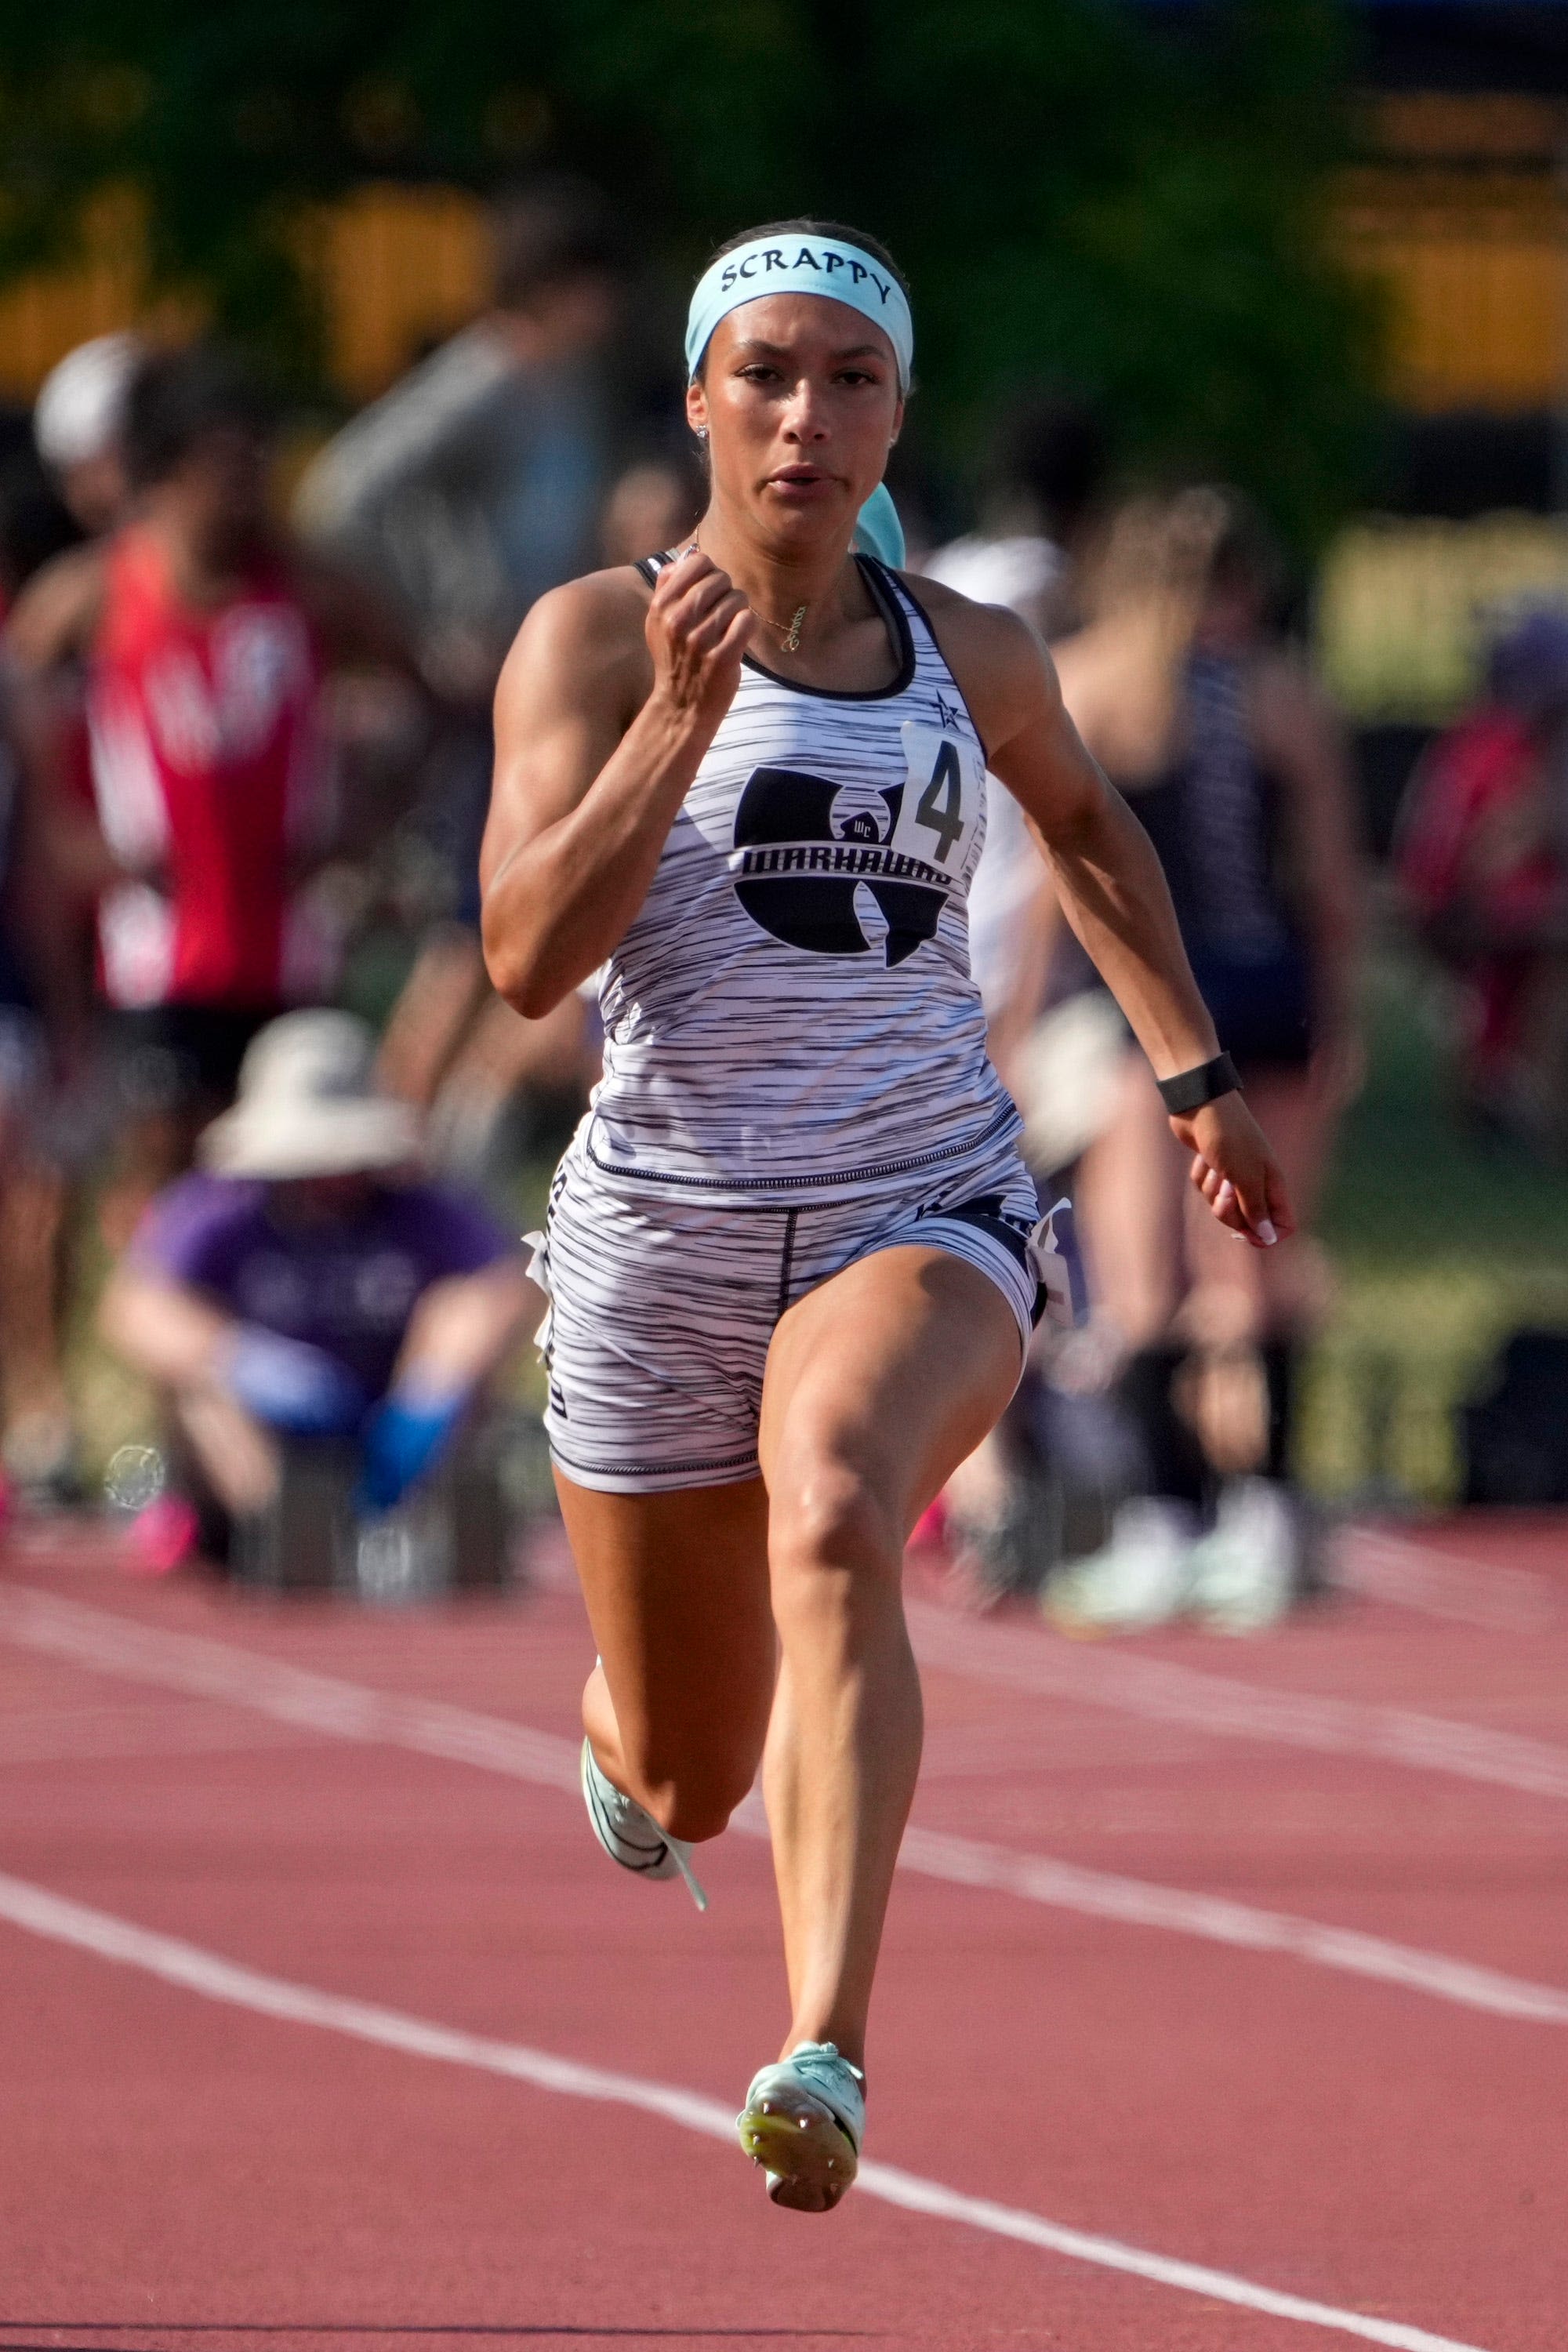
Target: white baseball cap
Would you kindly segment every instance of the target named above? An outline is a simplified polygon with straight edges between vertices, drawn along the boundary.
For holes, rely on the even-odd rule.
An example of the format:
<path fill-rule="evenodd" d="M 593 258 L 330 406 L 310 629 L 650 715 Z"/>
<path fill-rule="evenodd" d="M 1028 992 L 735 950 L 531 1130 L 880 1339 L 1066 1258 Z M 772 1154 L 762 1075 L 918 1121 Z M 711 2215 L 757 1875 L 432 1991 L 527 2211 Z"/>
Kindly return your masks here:
<path fill-rule="evenodd" d="M 145 349 L 139 336 L 123 331 L 98 337 L 76 347 L 47 375 L 37 395 L 33 413 L 34 438 L 40 457 L 50 468 L 58 473 L 102 456 L 113 447 L 120 432 L 127 388 Z"/>

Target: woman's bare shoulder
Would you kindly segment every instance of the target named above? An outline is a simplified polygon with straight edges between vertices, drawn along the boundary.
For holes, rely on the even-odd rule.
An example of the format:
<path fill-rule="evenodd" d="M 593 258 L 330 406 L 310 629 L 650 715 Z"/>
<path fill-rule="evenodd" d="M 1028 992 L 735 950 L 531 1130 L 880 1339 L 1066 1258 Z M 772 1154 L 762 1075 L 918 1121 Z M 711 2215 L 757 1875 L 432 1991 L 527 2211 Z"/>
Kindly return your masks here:
<path fill-rule="evenodd" d="M 1029 648 L 1042 650 L 1038 637 L 1026 621 L 1009 606 L 980 602 L 931 577 L 914 572 L 901 572 L 897 575 L 944 641 L 949 633 L 975 650 L 993 658 L 1016 658 Z"/>
<path fill-rule="evenodd" d="M 900 580 L 926 616 L 943 657 L 970 706 L 984 740 L 994 745 L 1011 736 L 1016 721 L 1058 701 L 1052 658 L 1030 625 L 1008 606 L 979 603 L 940 582 L 917 574 L 899 574 Z"/>
<path fill-rule="evenodd" d="M 634 565 L 621 565 L 586 574 L 544 593 L 531 608 L 503 667 L 500 694 L 503 700 L 534 696 L 546 688 L 553 699 L 574 698 L 579 691 L 601 692 L 615 684 L 640 702 L 653 674 L 645 632 L 650 590 Z"/>

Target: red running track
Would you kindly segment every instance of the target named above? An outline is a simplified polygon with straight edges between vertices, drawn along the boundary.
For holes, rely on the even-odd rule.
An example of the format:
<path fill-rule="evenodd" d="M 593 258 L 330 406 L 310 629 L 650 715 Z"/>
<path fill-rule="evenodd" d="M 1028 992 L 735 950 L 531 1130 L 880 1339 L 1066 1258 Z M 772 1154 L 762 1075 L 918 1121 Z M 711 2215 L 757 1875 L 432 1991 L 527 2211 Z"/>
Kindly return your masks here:
<path fill-rule="evenodd" d="M 889 1927 L 871 2053 L 871 2157 L 898 2172 L 825 2221 L 773 2212 L 740 2155 L 712 2136 L 785 2023 L 766 1844 L 743 1829 L 704 1854 L 712 1910 L 620 1877 L 591 1844 L 569 1780 L 587 1629 L 558 1572 L 526 1603 L 401 1617 L 247 1605 L 195 1584 L 142 1587 L 118 1577 L 103 1538 L 22 1529 L 0 1562 L 0 2061 L 4 2066 L 0 2352 L 46 2346 L 84 2352 L 484 2352 L 485 2346 L 919 2347 L 947 2352 L 1272 2352 L 1361 2341 L 1557 2352 L 1567 2343 L 1568 1569 L 1561 1526 L 1478 1524 L 1350 1539 L 1341 1600 L 1271 1636 L 1237 1645 L 1179 1633 L 1114 1646 L 1066 1644 L 1026 1618 L 974 1623 L 916 1607 L 930 1711 L 927 1767 Z M 675 2116 L 630 2105 L 651 2084 L 695 2095 Z"/>

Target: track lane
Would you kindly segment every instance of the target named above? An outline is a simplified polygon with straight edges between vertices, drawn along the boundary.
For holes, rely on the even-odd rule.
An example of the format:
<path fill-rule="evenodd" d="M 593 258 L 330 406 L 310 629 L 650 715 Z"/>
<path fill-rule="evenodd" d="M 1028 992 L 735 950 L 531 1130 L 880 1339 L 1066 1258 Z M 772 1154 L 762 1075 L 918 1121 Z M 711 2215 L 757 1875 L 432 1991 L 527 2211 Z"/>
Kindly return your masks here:
<path fill-rule="evenodd" d="M 1008 1688 L 986 1701 L 981 1748 L 999 1786 L 984 1791 L 970 1773 L 961 1801 L 927 1782 L 900 1864 L 960 1884 L 984 1885 L 1131 1924 L 1198 1935 L 1261 1951 L 1275 1951 L 1517 2015 L 1563 2023 L 1568 2016 L 1568 1989 L 1552 1980 L 1560 1965 L 1557 1914 L 1548 1890 L 1562 1874 L 1563 1847 L 1556 1831 L 1533 1878 L 1544 1980 L 1532 1982 L 1442 1951 L 1371 1933 L 1387 1902 L 1392 1827 L 1409 1819 L 1396 1809 L 1378 1825 L 1378 1872 L 1371 1918 L 1348 1917 L 1333 1886 L 1313 1887 L 1327 1910 L 1319 1919 L 1237 1898 L 1234 1786 L 1210 1760 L 1211 1790 L 1189 1769 L 1186 1793 L 1226 1827 L 1224 1850 L 1209 1859 L 1210 1885 L 1201 1891 L 1161 1881 L 1163 1855 L 1152 1838 L 1149 1877 L 1141 1879 L 1039 1853 L 1042 1767 L 1037 1706 Z M 442 1700 L 313 1673 L 228 1641 L 166 1631 L 26 1587 L 0 1592 L 0 1635 L 41 1654 L 203 1698 L 218 1696 L 271 1720 L 341 1738 L 387 1742 L 560 1790 L 577 1806 L 577 1742 Z M 1247 1800 L 1266 1806 L 1255 1834 L 1279 1876 L 1285 1806 L 1293 1794 L 1286 1766 L 1269 1758 L 1248 1777 Z M 1313 1790 L 1307 1840 L 1320 1850 L 1346 1798 L 1331 1784 Z M 1084 1760 L 1076 1751 L 1072 1716 L 1052 1722 L 1054 1778 Z M 1014 1816 L 1015 1845 L 988 1843 L 972 1832 L 993 1823 L 1003 1801 Z M 1449 1885 L 1426 1904 L 1427 1923 L 1440 1939 L 1452 1914 Z M 1494 1830 L 1486 1870 L 1493 1890 L 1508 1869 L 1521 1875 L 1517 1853 L 1502 1861 Z M 1121 1772 L 1121 1829 L 1137 1821 L 1139 1796 Z M 738 1826 L 766 1834 L 755 1801 L 738 1816 Z M 1166 1800 L 1168 1770 L 1141 1793 Z M 1201 1747 L 1188 1758 L 1192 1767 L 1206 1764 Z"/>
<path fill-rule="evenodd" d="M 1559 2299 L 1541 2205 L 1562 2198 L 1561 2071 L 1540 2030 L 1436 2011 L 1391 1989 L 1028 1909 L 993 1894 L 904 1882 L 894 1908 L 875 2059 L 876 2146 L 926 2174 L 1305 2294 L 1421 2320 L 1491 2352 L 1555 2352 Z M 723 1916 L 703 1924 L 663 1890 L 626 1889 L 583 1840 L 573 1808 L 448 1763 L 310 1738 L 271 1752 L 38 1762 L 0 1777 L 5 1862 L 83 1898 L 284 1974 L 730 2098 L 779 2002 L 766 1857 L 752 1843 L 727 1840 L 715 1858 Z M 951 2348 L 974 2343 L 1213 2348 L 1309 2341 L 1297 2326 L 1211 2312 L 1133 2281 L 1058 2283 L 1042 2292 L 1039 2254 L 910 2245 L 840 2215 L 827 2242 L 833 2284 L 863 2301 L 848 2315 L 812 2308 L 815 2322 L 895 2321 L 892 2339 Z M 198 1595 L 132 1596 L 153 1617 L 174 1604 L 247 1642 L 493 1704 L 508 1687 L 559 1727 L 581 1671 L 581 1626 L 529 1612 L 400 1624 L 217 1609 Z M 531 2285 L 603 2284 L 584 2266 L 582 2212 L 639 2213 L 646 2184 L 599 2126 L 542 2169 L 538 2224 L 552 2252 L 524 2266 Z M 689 2275 L 713 2265 L 714 2221 L 742 2275 L 787 2294 L 779 2231 L 786 2226 L 711 2152 L 700 2213 L 657 2242 L 659 2276 L 679 2283 L 683 2333 L 704 2324 Z M 164 2189 L 205 2212 L 249 2136 L 215 2091 L 209 2141 L 164 2167 Z M 146 2026 L 83 1991 L 83 2074 L 101 2083 Z M 415 2317 L 453 2190 L 383 2251 Z M 272 2308 L 289 2276 L 287 2248 L 252 2196 L 249 2224 L 268 2257 L 246 2257 Z M 495 2140 L 437 2133 L 468 2194 Z M 985 1709 L 998 1695 L 932 1677 L 936 1735 L 951 1727 L 950 1706 Z M 353 2134 L 339 2137 L 336 2089 L 316 2113 L 318 2072 L 295 2095 L 355 2170 Z M 194 2240 L 181 2234 L 166 2274 L 205 2286 Z M 574 2226 L 545 2209 L 574 2182 L 582 2205 Z M 166 2028 L 183 2074 L 192 2029 Z M 1537 1801 L 1479 1791 L 1482 1802 L 1529 1811 Z"/>
<path fill-rule="evenodd" d="M 490 2073 L 555 2096 L 631 2109 L 731 2147 L 733 2126 L 728 2105 L 674 2086 L 576 2063 L 523 2045 L 472 2036 L 445 2026 L 242 1968 L 226 1958 L 0 1874 L 0 1915 L 26 1930 L 90 1952 L 111 1964 L 136 1968 L 189 1992 L 289 2024 L 342 2034 L 406 2056 Z M 1104 2237 L 1074 2231 L 1018 2208 L 982 2200 L 879 2161 L 861 2166 L 857 2192 L 908 2213 L 972 2230 L 1220 2305 L 1400 2352 L 1479 2352 L 1480 2348 L 1409 2324 L 1360 2314 Z"/>

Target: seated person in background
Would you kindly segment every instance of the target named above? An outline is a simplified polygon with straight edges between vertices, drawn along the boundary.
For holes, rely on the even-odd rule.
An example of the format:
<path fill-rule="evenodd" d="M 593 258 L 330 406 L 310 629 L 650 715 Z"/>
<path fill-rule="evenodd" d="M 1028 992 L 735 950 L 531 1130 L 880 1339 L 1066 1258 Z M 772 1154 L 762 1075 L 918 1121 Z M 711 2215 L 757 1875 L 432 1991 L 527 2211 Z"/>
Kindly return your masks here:
<path fill-rule="evenodd" d="M 203 1169 L 176 1181 L 155 1199 L 106 1291 L 100 1314 L 106 1341 L 163 1393 L 177 1450 L 190 1461 L 190 1499 L 163 1496 L 137 1521 L 136 1545 L 149 1571 L 174 1566 L 200 1538 L 221 1554 L 231 1521 L 265 1513 L 278 1496 L 285 1444 L 331 1438 L 358 1445 L 356 1505 L 361 1515 L 389 1509 L 444 1457 L 484 1384 L 501 1364 L 538 1302 L 517 1252 L 481 1211 L 447 1189 L 421 1181 L 410 1171 L 417 1138 L 413 1114 L 374 1089 L 372 1034 L 348 1013 L 306 1011 L 274 1021 L 246 1053 L 237 1106 L 209 1127 L 200 1143 Z"/>

